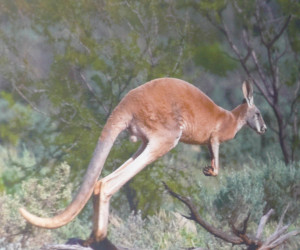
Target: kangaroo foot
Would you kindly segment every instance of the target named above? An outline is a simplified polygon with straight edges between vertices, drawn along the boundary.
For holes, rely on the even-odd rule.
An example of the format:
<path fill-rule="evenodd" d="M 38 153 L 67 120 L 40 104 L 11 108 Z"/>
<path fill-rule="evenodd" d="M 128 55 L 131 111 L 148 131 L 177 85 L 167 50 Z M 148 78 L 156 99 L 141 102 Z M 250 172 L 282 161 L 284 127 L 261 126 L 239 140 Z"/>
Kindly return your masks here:
<path fill-rule="evenodd" d="M 91 245 L 95 242 L 95 240 L 91 235 L 90 238 L 89 238 L 81 243 L 81 245 L 85 247 L 89 247 Z"/>
<path fill-rule="evenodd" d="M 205 176 L 217 176 L 217 173 L 214 172 L 214 168 L 211 166 L 207 166 L 203 168 L 203 172 Z"/>
<path fill-rule="evenodd" d="M 109 241 L 108 238 L 105 238 L 99 242 L 94 239 L 95 238 L 90 237 L 90 238 L 85 241 L 84 241 L 82 245 L 86 247 L 89 247 L 95 250 L 118 250 L 118 248 Z"/>

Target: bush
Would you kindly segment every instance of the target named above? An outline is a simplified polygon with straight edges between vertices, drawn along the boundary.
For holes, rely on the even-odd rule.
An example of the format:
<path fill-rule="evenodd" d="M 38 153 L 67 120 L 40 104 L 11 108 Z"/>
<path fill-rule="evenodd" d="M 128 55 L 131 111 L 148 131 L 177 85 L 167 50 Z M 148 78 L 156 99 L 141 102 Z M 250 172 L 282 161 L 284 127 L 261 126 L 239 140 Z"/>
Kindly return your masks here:
<path fill-rule="evenodd" d="M 65 163 L 56 167 L 54 175 L 50 178 L 45 178 L 42 180 L 32 178 L 23 182 L 20 188 L 13 194 L 7 194 L 4 192 L 0 198 L 0 225 L 1 223 L 0 233 L 1 237 L 0 242 L 0 246 L 15 249 L 37 248 L 49 242 L 64 242 L 69 238 L 76 236 L 84 238 L 88 237 L 85 233 L 90 231 L 86 229 L 91 225 L 88 223 L 84 223 L 78 218 L 66 226 L 55 230 L 40 229 L 29 224 L 21 217 L 18 211 L 18 208 L 25 207 L 34 214 L 41 216 L 51 216 L 67 205 L 71 199 L 72 184 L 68 183 L 68 180 L 70 172 L 70 167 Z"/>
<path fill-rule="evenodd" d="M 195 183 L 194 188 L 190 191 L 193 198 L 199 205 L 199 208 L 216 213 L 219 221 L 226 221 L 230 218 L 234 217 L 238 210 L 246 214 L 250 211 L 253 219 L 257 220 L 272 207 L 277 213 L 274 219 L 277 220 L 288 203 L 292 204 L 288 216 L 290 220 L 294 220 L 298 216 L 300 211 L 299 207 L 300 203 L 300 171 L 299 162 L 287 166 L 275 157 L 270 157 L 265 163 L 261 161 L 251 160 L 235 171 L 231 169 L 229 170 L 222 169 L 222 171 L 218 177 L 210 180 L 210 184 L 207 184 L 207 177 L 198 176 L 196 175 L 191 177 L 190 183 Z"/>
<path fill-rule="evenodd" d="M 277 213 L 266 227 L 265 234 L 270 235 L 274 230 L 286 204 L 290 203 L 291 207 L 286 217 L 286 221 L 292 221 L 294 227 L 299 227 L 300 223 L 299 213 L 300 191 L 300 168 L 298 162 L 287 167 L 275 157 L 271 157 L 264 163 L 259 160 L 253 160 L 243 165 L 238 171 L 223 169 L 218 178 L 208 178 L 203 175 L 198 162 L 182 161 L 175 155 L 169 158 L 170 162 L 165 163 L 170 166 L 163 178 L 177 181 L 170 185 L 180 193 L 191 196 L 198 204 L 200 214 L 210 223 L 217 227 L 228 229 L 230 220 L 238 222 L 244 219 L 248 212 L 251 212 L 249 231 L 255 233 L 260 217 L 272 207 Z M 17 153 L 12 150 L 9 154 L 2 148 L 0 166 L 0 236 L 0 248 L 9 249 L 36 249 L 45 244 L 64 243 L 67 239 L 76 237 L 86 239 L 91 231 L 91 210 L 90 206 L 78 217 L 71 223 L 61 228 L 53 230 L 40 229 L 26 223 L 18 212 L 18 207 L 25 207 L 33 213 L 42 216 L 52 216 L 67 206 L 71 202 L 73 186 L 70 182 L 70 167 L 65 163 L 55 167 L 50 177 L 34 178 L 32 166 L 37 164 L 35 158 L 24 147 L 22 153 Z M 162 209 L 150 216 L 143 217 L 141 212 L 121 218 L 114 215 L 110 216 L 109 237 L 114 244 L 135 249 L 179 249 L 191 247 L 208 247 L 212 249 L 242 249 L 238 246 L 233 247 L 212 236 L 202 228 L 183 218 L 178 212 L 182 212 L 182 208 L 168 196 L 163 196 L 162 184 L 155 187 L 162 202 Z M 291 240 L 285 249 L 296 249 L 299 245 L 298 240 Z M 158 161 L 158 166 L 154 166 L 154 173 L 156 167 L 162 169 Z M 200 162 L 200 166 L 204 166 L 206 162 Z M 146 186 L 140 190 L 147 192 Z M 122 214 L 118 210 L 115 214 Z M 141 174 L 139 182 L 143 179 Z M 179 163 L 180 167 L 174 166 Z M 158 181 L 163 177 L 159 176 Z M 6 158 L 8 154 L 10 159 Z"/>
<path fill-rule="evenodd" d="M 275 208 L 277 212 L 277 220 L 287 204 L 290 204 L 290 207 L 287 219 L 292 221 L 296 219 L 299 215 L 300 211 L 300 162 L 288 165 L 287 167 L 284 162 L 280 161 L 275 157 L 271 157 L 267 163 L 262 165 L 262 181 L 264 185 L 264 192 L 266 204 L 265 210 L 268 210 L 270 208 Z"/>
<path fill-rule="evenodd" d="M 265 231 L 265 236 L 269 236 L 274 232 L 282 214 L 287 205 L 290 204 L 284 223 L 289 223 L 293 224 L 290 230 L 300 227 L 300 185 L 300 171 L 299 162 L 287 166 L 275 157 L 271 157 L 264 163 L 261 161 L 253 160 L 246 164 L 238 171 L 226 171 L 219 177 L 218 184 L 213 191 L 200 184 L 200 190 L 198 194 L 194 194 L 203 215 L 209 222 L 218 227 L 229 229 L 231 223 L 240 224 L 250 211 L 251 215 L 248 231 L 253 234 L 256 232 L 260 217 L 272 208 L 275 210 L 275 216 L 271 216 L 271 223 L 268 224 Z M 299 236 L 291 239 L 284 247 L 284 249 L 295 249 L 300 246 Z M 214 244 L 221 241 L 213 240 Z M 215 246 L 216 250 L 220 248 L 219 244 L 219 248 Z M 206 201 L 206 205 L 202 204 Z M 223 245 L 222 249 L 226 249 Z"/>
<path fill-rule="evenodd" d="M 196 226 L 194 223 L 184 218 L 179 213 L 172 213 L 161 210 L 156 214 L 143 219 L 141 213 L 135 214 L 137 215 L 131 214 L 126 220 L 122 220 L 116 216 L 111 216 L 110 223 L 109 238 L 117 245 L 131 249 L 181 249 L 189 247 L 195 247 L 205 243 L 205 234 L 198 234 Z"/>
<path fill-rule="evenodd" d="M 264 195 L 264 187 L 260 173 L 255 171 L 250 171 L 246 169 L 241 171 L 240 171 L 226 177 L 224 181 L 220 186 L 220 188 L 214 200 L 214 205 L 217 212 L 217 217 L 219 221 L 233 221 L 238 220 L 238 217 L 245 217 L 251 211 L 251 217 L 257 221 L 261 218 L 265 206 Z"/>

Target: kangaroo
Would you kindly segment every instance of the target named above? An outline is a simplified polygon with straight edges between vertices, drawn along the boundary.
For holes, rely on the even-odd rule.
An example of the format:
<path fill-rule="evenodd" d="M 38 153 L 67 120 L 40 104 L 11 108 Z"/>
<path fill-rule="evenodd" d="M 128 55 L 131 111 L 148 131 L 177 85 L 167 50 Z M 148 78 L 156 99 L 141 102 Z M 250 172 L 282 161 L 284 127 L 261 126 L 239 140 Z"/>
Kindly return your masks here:
<path fill-rule="evenodd" d="M 130 91 L 121 101 L 113 111 L 103 129 L 79 191 L 77 195 L 64 211 L 51 218 L 40 218 L 20 207 L 20 212 L 27 221 L 36 226 L 51 229 L 60 227 L 68 223 L 78 215 L 94 192 L 94 206 L 93 231 L 91 237 L 85 244 L 89 244 L 94 241 L 99 242 L 105 238 L 107 233 L 110 198 L 127 182 L 148 165 L 167 153 L 180 142 L 191 144 L 208 145 L 211 156 L 211 165 L 203 168 L 203 173 L 207 176 L 217 176 L 219 171 L 219 145 L 223 142 L 234 138 L 236 134 L 243 126 L 247 125 L 261 135 L 266 131 L 267 127 L 258 108 L 254 105 L 252 85 L 246 81 L 241 86 L 245 101 L 230 112 L 218 106 L 198 88 L 182 80 L 171 78 L 159 78 L 146 83 Z M 98 181 L 103 166 L 117 136 L 126 128 L 131 135 L 130 139 L 135 142 L 139 139 L 141 144 L 137 152 L 115 171 Z"/>

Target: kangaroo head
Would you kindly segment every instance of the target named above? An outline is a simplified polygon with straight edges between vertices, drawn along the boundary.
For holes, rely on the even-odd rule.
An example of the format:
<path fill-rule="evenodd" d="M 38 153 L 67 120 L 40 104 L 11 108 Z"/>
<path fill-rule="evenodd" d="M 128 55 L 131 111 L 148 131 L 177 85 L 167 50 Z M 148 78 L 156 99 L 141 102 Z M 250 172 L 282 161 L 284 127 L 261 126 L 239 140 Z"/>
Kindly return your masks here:
<path fill-rule="evenodd" d="M 260 111 L 254 104 L 253 95 L 253 88 L 251 84 L 246 81 L 243 83 L 243 87 L 242 87 L 245 100 L 248 106 L 247 111 L 245 117 L 245 121 L 247 125 L 258 133 L 261 134 L 266 133 L 264 132 L 268 129 L 264 121 Z"/>

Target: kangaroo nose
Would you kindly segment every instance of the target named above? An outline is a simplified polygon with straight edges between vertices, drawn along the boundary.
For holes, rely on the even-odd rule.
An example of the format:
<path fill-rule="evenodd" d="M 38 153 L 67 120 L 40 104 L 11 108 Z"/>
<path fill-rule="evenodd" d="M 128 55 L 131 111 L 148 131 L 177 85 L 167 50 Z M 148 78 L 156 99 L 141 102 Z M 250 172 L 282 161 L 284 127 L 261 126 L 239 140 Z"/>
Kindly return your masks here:
<path fill-rule="evenodd" d="M 267 128 L 268 127 L 264 124 L 261 128 L 261 132 L 264 133 L 266 132 Z"/>

